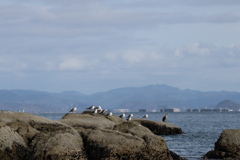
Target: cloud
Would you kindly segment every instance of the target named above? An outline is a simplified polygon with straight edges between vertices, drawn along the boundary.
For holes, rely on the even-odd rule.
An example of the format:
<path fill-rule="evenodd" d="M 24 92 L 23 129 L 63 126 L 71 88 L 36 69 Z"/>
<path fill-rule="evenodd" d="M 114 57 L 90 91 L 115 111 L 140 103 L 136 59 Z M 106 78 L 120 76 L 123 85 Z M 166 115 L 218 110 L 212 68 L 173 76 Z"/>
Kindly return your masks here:
<path fill-rule="evenodd" d="M 65 60 L 59 64 L 59 69 L 62 70 L 76 71 L 80 71 L 85 69 L 88 68 L 89 65 L 87 61 L 82 59 L 69 59 Z"/>
<path fill-rule="evenodd" d="M 180 56 L 184 54 L 187 54 L 188 56 L 192 56 L 190 55 L 195 56 L 193 55 L 202 56 L 208 56 L 210 54 L 210 50 L 209 47 L 201 45 L 198 43 L 192 43 L 188 45 L 185 48 L 181 49 L 176 49 L 176 52 L 174 53 L 176 56 Z"/>
<path fill-rule="evenodd" d="M 112 1 L 106 0 L 100 1 L 74 0 L 70 2 L 65 0 L 42 0 L 38 1 L 26 0 L 2 0 L 0 4 L 0 45 L 1 49 L 0 56 L 0 74 L 23 75 L 40 81 L 41 77 L 51 77 L 48 83 L 58 81 L 60 86 L 64 85 L 70 86 L 59 80 L 73 77 L 77 80 L 86 80 L 85 85 L 91 78 L 91 84 L 96 82 L 96 87 L 107 87 L 107 84 L 118 85 L 142 84 L 154 82 L 173 81 L 181 77 L 190 77 L 195 80 L 194 76 L 221 76 L 220 71 L 224 69 L 230 76 L 233 71 L 240 67 L 238 62 L 240 49 L 239 40 L 240 15 L 238 9 L 240 1 L 234 0 L 230 2 L 226 0 L 200 1 L 185 0 L 181 1 L 150 0 L 146 1 Z M 100 85 L 94 80 L 100 77 L 102 81 Z M 17 77 L 12 76 L 11 80 Z"/>

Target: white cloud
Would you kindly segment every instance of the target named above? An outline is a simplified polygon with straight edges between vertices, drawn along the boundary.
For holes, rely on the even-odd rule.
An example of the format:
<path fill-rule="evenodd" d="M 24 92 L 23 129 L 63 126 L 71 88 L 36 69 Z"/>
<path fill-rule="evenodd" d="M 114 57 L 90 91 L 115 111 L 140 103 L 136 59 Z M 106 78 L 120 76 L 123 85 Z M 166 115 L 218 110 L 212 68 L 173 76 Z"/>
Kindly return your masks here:
<path fill-rule="evenodd" d="M 196 55 L 197 56 L 208 56 L 210 53 L 210 49 L 208 47 L 202 46 L 198 43 L 192 43 L 188 45 L 185 48 L 181 49 L 176 49 L 175 53 L 174 54 L 174 55 L 179 56 L 183 54 L 187 54 L 188 56 L 192 56 Z"/>
<path fill-rule="evenodd" d="M 193 1 L 189 0 L 177 1 L 154 0 L 144 1 L 114 1 L 106 0 L 100 1 L 74 0 L 70 3 L 66 0 L 42 0 L 38 1 L 26 0 L 4 0 L 0 2 L 0 45 L 1 49 L 0 56 L 0 72 L 17 73 L 27 75 L 34 77 L 38 72 L 43 77 L 58 75 L 59 82 L 59 86 L 66 82 L 60 82 L 62 74 L 66 74 L 70 77 L 72 76 L 79 80 L 83 80 L 82 73 L 88 79 L 92 79 L 91 83 L 96 83 L 96 87 L 100 85 L 93 79 L 102 78 L 102 84 L 128 84 L 153 82 L 156 83 L 162 79 L 173 82 L 176 78 L 189 76 L 193 79 L 198 79 L 193 77 L 200 73 L 204 76 L 212 76 L 216 74 L 221 78 L 220 71 L 225 68 L 230 76 L 233 71 L 240 67 L 238 62 L 240 49 L 239 40 L 240 15 L 238 11 L 240 2 L 239 0 L 234 0 L 230 2 L 226 0 L 211 0 Z M 81 74 L 73 74 L 73 72 L 81 72 Z M 88 84 L 87 79 L 85 84 Z"/>
<path fill-rule="evenodd" d="M 59 68 L 62 70 L 82 70 L 86 68 L 87 62 L 83 60 L 71 59 L 67 59 L 69 60 L 66 60 L 62 62 L 59 64 Z"/>
<path fill-rule="evenodd" d="M 124 53 L 122 57 L 123 57 L 124 60 L 132 64 L 138 63 L 143 61 L 145 56 L 144 53 L 138 52 L 134 52 L 131 51 Z"/>

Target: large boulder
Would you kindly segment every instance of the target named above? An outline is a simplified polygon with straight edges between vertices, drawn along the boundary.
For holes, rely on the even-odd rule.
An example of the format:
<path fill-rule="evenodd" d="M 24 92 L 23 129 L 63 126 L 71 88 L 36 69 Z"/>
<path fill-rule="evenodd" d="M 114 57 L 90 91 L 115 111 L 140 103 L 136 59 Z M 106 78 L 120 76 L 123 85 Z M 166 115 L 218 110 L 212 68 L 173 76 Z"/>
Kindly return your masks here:
<path fill-rule="evenodd" d="M 79 114 L 69 113 L 65 115 L 64 115 L 60 121 L 65 124 L 66 124 L 75 128 L 82 127 L 82 128 L 97 129 L 112 129 L 116 123 L 117 124 L 124 122 L 125 120 L 117 116 L 107 116 L 100 114 Z"/>
<path fill-rule="evenodd" d="M 226 129 L 228 130 L 224 130 L 219 138 L 215 144 L 215 147 L 213 151 L 209 151 L 204 157 L 206 159 L 240 159 L 240 129 Z"/>
<path fill-rule="evenodd" d="M 134 119 L 134 121 L 138 122 L 143 126 L 147 128 L 153 132 L 154 134 L 159 135 L 167 135 L 182 134 L 183 132 L 181 128 L 173 124 L 166 122 L 154 121 L 142 119 Z"/>
<path fill-rule="evenodd" d="M 0 111 L 0 159 L 8 160 L 9 159 L 23 160 L 26 159 L 71 159 L 75 158 L 77 159 L 81 158 L 83 159 L 86 157 L 85 152 L 83 149 L 83 143 L 82 139 L 79 135 L 78 131 L 71 127 L 58 121 L 51 120 L 46 118 L 34 115 L 27 113 L 18 113 L 7 111 Z"/>
<path fill-rule="evenodd" d="M 159 136 L 149 127 L 145 127 L 140 120 L 127 121 L 117 116 L 109 116 L 98 114 L 78 114 L 70 113 L 65 115 L 61 120 L 57 121 L 34 115 L 27 113 L 18 113 L 7 111 L 0 111 L 0 159 L 13 160 L 27 160 L 34 159 L 38 160 L 47 159 L 51 160 L 66 159 L 78 160 L 79 159 L 113 159 L 111 160 L 120 159 L 182 159 L 180 157 L 169 150 L 166 143 L 163 138 Z"/>
<path fill-rule="evenodd" d="M 8 160 L 15 159 L 23 159 L 25 156 L 26 158 L 27 147 L 25 143 L 23 138 L 15 131 L 5 124 L 1 122 L 0 127 L 0 159 Z"/>
<path fill-rule="evenodd" d="M 94 130 L 87 135 L 86 136 L 85 141 L 87 153 L 89 155 L 89 159 L 108 159 L 109 157 L 113 160 L 124 159 L 159 159 L 159 160 L 163 159 L 174 160 L 169 149 L 168 151 L 167 145 L 163 138 L 159 136 L 155 136 L 154 134 L 147 135 L 147 134 L 142 137 L 128 133 L 124 133 L 113 130 Z M 178 156 L 179 160 L 181 158 Z"/>

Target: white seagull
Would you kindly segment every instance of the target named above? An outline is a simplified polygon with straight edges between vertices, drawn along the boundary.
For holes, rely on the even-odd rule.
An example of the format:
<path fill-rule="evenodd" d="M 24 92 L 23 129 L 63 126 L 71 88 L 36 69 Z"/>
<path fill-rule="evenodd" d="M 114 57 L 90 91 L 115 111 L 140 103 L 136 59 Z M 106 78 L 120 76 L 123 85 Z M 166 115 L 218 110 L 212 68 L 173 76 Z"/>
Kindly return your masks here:
<path fill-rule="evenodd" d="M 93 112 L 94 114 L 98 112 L 99 111 L 95 108 Z"/>
<path fill-rule="evenodd" d="M 112 112 L 110 112 L 106 115 L 108 116 L 112 116 Z"/>
<path fill-rule="evenodd" d="M 93 105 L 87 108 L 86 109 L 94 110 L 95 106 Z"/>
<path fill-rule="evenodd" d="M 107 109 L 105 109 L 101 111 L 100 114 L 105 114 L 107 111 Z"/>
<path fill-rule="evenodd" d="M 98 110 L 102 110 L 101 106 L 97 106 L 96 109 Z"/>
<path fill-rule="evenodd" d="M 69 112 L 75 113 L 77 109 L 75 106 L 74 108 L 72 108 Z"/>
<path fill-rule="evenodd" d="M 123 113 L 118 117 L 123 118 L 125 117 L 125 114 Z"/>
<path fill-rule="evenodd" d="M 145 115 L 141 118 L 145 119 L 143 118 L 148 118 L 148 114 Z"/>
<path fill-rule="evenodd" d="M 133 114 L 129 114 L 131 115 L 128 115 L 127 120 L 131 120 L 133 116 Z"/>

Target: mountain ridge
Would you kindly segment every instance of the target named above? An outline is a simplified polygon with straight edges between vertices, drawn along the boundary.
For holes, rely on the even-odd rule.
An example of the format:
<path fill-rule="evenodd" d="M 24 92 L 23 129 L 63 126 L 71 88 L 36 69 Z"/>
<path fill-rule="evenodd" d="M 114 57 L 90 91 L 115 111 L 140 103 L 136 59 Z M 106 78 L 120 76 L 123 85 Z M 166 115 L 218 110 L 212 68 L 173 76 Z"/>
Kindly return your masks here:
<path fill-rule="evenodd" d="M 178 108 L 182 109 L 195 108 L 202 108 L 208 106 L 216 106 L 220 102 L 224 100 L 230 100 L 236 103 L 240 103 L 240 92 L 216 91 L 208 91 L 206 92 L 188 89 L 180 89 L 176 87 L 172 87 L 164 84 L 158 84 L 156 85 L 149 85 L 141 87 L 130 87 L 118 88 L 103 92 L 97 92 L 93 94 L 88 95 L 75 91 L 64 91 L 60 93 L 52 93 L 43 91 L 27 90 L 0 90 L 0 109 L 5 110 L 11 110 L 16 111 L 23 108 L 27 111 L 32 112 L 64 112 L 68 111 L 71 107 L 76 106 L 81 110 L 83 110 L 87 107 L 91 105 L 99 105 L 110 110 L 114 109 L 127 108 L 133 111 L 137 111 L 141 109 L 153 110 L 154 109 L 158 111 L 162 108 Z"/>

